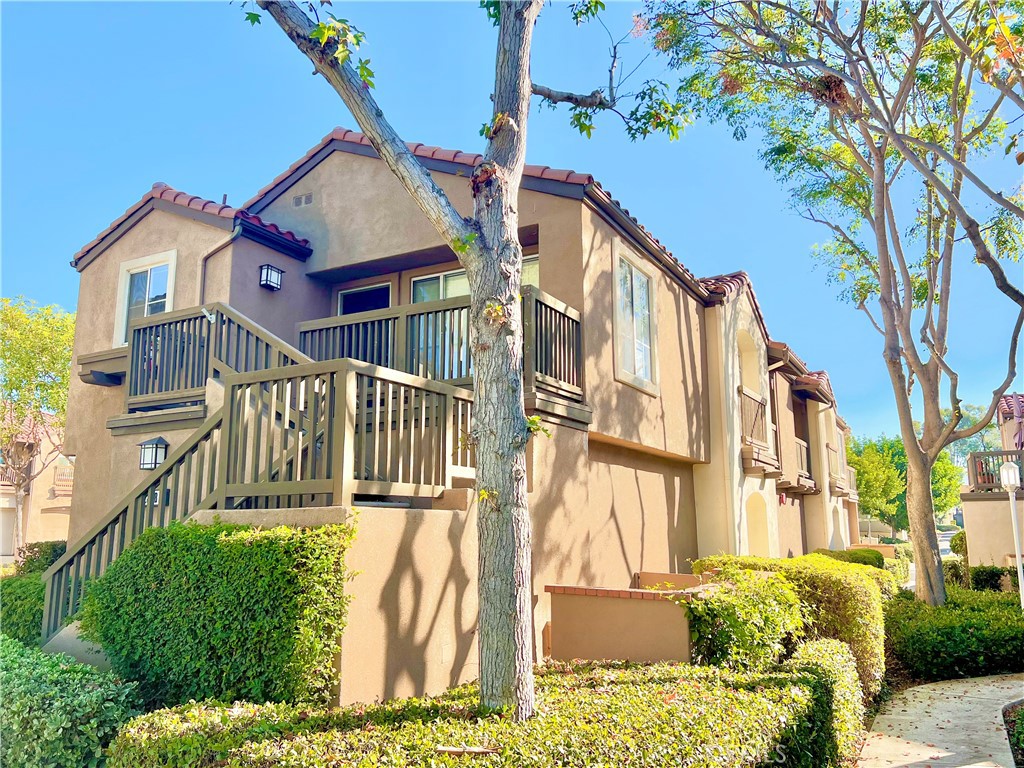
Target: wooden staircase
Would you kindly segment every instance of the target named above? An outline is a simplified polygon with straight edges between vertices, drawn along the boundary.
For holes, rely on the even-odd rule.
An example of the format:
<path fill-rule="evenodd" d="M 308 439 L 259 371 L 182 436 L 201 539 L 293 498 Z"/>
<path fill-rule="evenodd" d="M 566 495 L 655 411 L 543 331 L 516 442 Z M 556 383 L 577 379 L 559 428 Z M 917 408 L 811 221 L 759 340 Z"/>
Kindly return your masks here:
<path fill-rule="evenodd" d="M 472 483 L 475 456 L 461 437 L 469 432 L 472 415 L 472 390 L 348 358 L 316 362 L 225 305 L 218 304 L 164 316 L 132 329 L 128 391 L 129 409 L 205 399 L 208 378 L 223 383 L 224 403 L 193 433 L 42 575 L 46 585 L 42 638 L 45 643 L 78 611 L 87 582 L 100 576 L 146 529 L 187 520 L 198 510 L 250 508 L 270 510 L 303 507 L 351 505 L 356 496 L 444 497 L 446 490 Z"/>

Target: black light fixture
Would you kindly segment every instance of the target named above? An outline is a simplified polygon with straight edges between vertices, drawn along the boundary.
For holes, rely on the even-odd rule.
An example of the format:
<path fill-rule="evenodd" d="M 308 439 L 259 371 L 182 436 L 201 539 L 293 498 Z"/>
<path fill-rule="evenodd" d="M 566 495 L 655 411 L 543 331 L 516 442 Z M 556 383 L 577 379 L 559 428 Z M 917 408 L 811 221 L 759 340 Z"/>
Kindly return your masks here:
<path fill-rule="evenodd" d="M 263 288 L 273 291 L 277 291 L 281 289 L 282 285 L 282 277 L 284 271 L 271 264 L 263 264 L 260 268 L 260 278 L 259 285 Z"/>
<path fill-rule="evenodd" d="M 139 467 L 143 470 L 150 470 L 154 469 L 158 466 L 166 459 L 169 443 L 163 438 L 159 436 L 141 443 L 140 444 L 140 462 Z"/>

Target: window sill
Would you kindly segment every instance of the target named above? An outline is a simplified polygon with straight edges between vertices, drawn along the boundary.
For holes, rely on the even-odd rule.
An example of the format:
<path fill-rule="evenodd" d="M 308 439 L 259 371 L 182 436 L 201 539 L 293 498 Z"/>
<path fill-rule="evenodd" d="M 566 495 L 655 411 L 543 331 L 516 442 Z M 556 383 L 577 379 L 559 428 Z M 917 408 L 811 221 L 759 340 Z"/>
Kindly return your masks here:
<path fill-rule="evenodd" d="M 615 380 L 620 383 L 639 391 L 652 397 L 660 397 L 660 388 L 657 383 L 645 380 L 623 371 L 618 371 L 615 375 Z"/>

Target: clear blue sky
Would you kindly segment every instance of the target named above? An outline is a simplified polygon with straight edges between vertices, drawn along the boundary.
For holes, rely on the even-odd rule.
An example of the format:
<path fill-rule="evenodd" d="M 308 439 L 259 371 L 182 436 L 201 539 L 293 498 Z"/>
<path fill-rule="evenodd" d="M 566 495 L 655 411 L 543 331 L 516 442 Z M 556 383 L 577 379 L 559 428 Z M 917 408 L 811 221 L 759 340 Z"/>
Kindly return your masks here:
<path fill-rule="evenodd" d="M 210 198 L 240 204 L 337 125 L 357 127 L 337 97 L 270 20 L 253 30 L 243 21 L 240 6 L 223 3 L 4 3 L 0 7 L 2 30 L 2 293 L 75 308 L 79 275 L 67 265 L 72 255 L 158 181 Z M 751 274 L 773 338 L 788 342 L 812 367 L 828 369 L 845 415 L 856 434 L 896 433 L 897 425 L 878 336 L 852 307 L 839 302 L 822 269 L 815 269 L 809 254 L 823 232 L 787 210 L 786 195 L 758 161 L 756 141 L 734 142 L 727 129 L 697 124 L 675 143 L 659 138 L 631 145 L 612 117 L 602 118 L 591 141 L 569 129 L 565 113 L 534 109 L 529 128 L 529 162 L 591 172 L 691 270 L 701 276 L 742 269 Z M 495 33 L 473 1 L 456 3 L 337 3 L 342 12 L 369 34 L 366 51 L 377 74 L 377 99 L 406 140 L 480 152 L 479 126 L 488 119 Z M 967 401 L 980 402 L 1004 373 L 1004 341 L 1013 318 L 1012 305 L 992 290 L 989 278 L 965 258 L 959 266 L 951 344 Z M 534 79 L 556 87 L 589 91 L 603 83 L 608 38 L 598 25 L 575 28 L 562 7 L 546 7 L 537 30 L 533 64 Z M 607 25 L 624 34 L 639 3 L 609 3 Z M 1020 178 L 1020 170 L 1001 156 L 987 163 L 987 170 L 1008 184 Z M 639 59 L 642 43 L 627 48 L 627 66 Z M 657 75 L 661 65 L 649 62 L 644 71 Z"/>

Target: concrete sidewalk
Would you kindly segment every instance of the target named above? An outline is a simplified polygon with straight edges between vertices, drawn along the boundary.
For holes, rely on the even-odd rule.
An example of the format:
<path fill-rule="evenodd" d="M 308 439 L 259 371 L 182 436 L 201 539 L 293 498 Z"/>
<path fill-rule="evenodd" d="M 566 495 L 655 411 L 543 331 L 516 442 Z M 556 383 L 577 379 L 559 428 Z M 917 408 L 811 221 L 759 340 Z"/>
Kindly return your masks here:
<path fill-rule="evenodd" d="M 940 682 L 907 689 L 886 703 L 874 721 L 858 762 L 858 768 L 955 768 L 1015 768 L 1002 717 L 1002 707 L 1007 703 L 1024 698 L 1024 673 Z"/>

